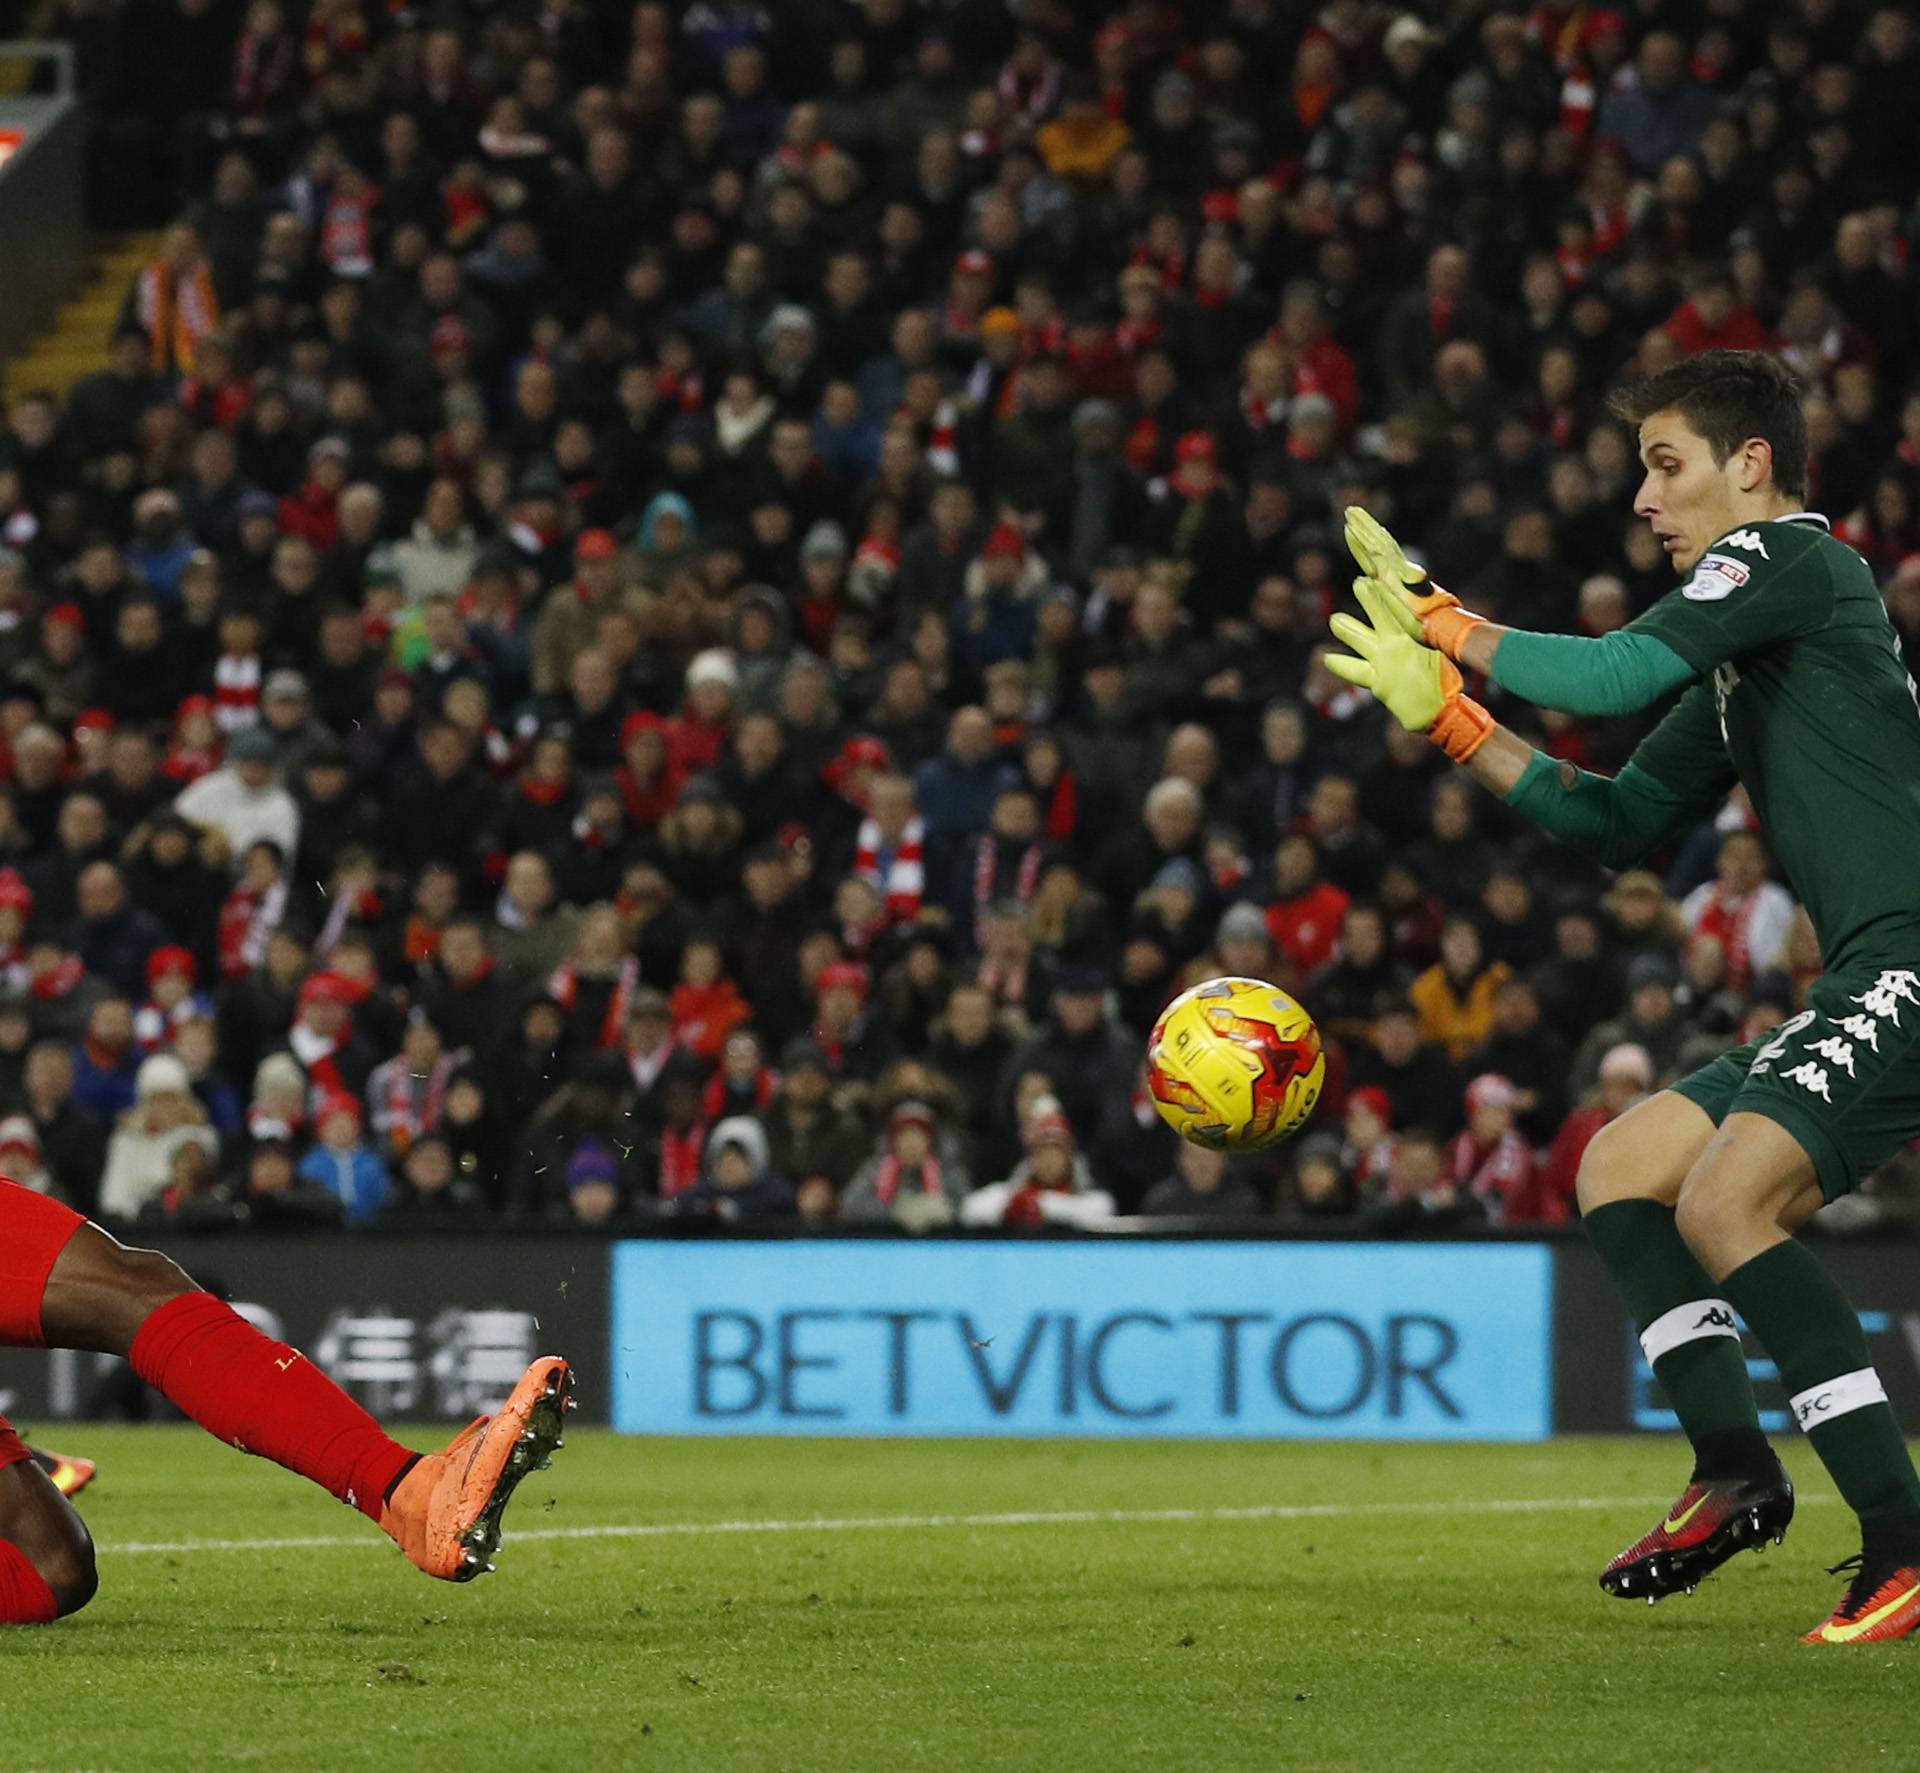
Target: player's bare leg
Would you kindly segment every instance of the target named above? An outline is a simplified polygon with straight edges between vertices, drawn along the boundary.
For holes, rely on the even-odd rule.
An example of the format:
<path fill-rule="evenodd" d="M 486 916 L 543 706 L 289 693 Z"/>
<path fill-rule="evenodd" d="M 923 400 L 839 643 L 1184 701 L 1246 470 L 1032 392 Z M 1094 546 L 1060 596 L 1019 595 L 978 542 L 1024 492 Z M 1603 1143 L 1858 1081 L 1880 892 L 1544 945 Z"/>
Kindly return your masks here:
<path fill-rule="evenodd" d="M 1795 1414 L 1844 1498 L 1861 1518 L 1862 1552 L 1837 1568 L 1855 1572 L 1847 1594 L 1833 1615 L 1807 1636 L 1810 1642 L 1876 1642 L 1920 1631 L 1920 1480 L 1877 1375 L 1855 1311 L 1815 1254 L 1793 1235 L 1825 1200 L 1813 1160 L 1794 1135 L 1766 1114 L 1732 1112 L 1686 1177 L 1676 1211 L 1681 1233 L 1776 1362 Z"/>
<path fill-rule="evenodd" d="M 1743 1548 L 1760 1549 L 1783 1536 L 1794 1512 L 1792 1487 L 1761 1431 L 1732 1310 L 1683 1238 L 1675 1211 L 1688 1178 L 1716 1137 L 1713 1120 L 1684 1096 L 1667 1090 L 1645 1100 L 1603 1129 L 1587 1148 L 1577 1184 L 1587 1233 L 1622 1292 L 1658 1381 L 1694 1447 L 1694 1467 L 1683 1493 L 1654 1527 L 1611 1560 L 1600 1575 L 1602 1589 L 1620 1598 L 1654 1600 L 1692 1587 Z"/>
<path fill-rule="evenodd" d="M 92 1540 L 80 1516 L 30 1455 L 4 1418 L 0 1422 L 0 1545 L 0 1624 L 48 1623 L 78 1611 L 94 1597 L 98 1584 Z"/>
<path fill-rule="evenodd" d="M 488 1568 L 503 1508 L 521 1478 L 544 1463 L 560 1442 L 561 1420 L 570 1404 L 571 1370 L 558 1356 L 535 1362 L 498 1415 L 480 1419 L 440 1453 L 420 1455 L 391 1439 L 375 1420 L 297 1350 L 266 1336 L 157 1252 L 130 1249 L 57 1203 L 0 1181 L 0 1219 L 15 1236 L 0 1247 L 0 1340 L 31 1346 L 67 1347 L 125 1356 L 143 1378 L 211 1434 L 316 1481 L 381 1526 L 420 1568 L 442 1579 L 463 1580 Z"/>

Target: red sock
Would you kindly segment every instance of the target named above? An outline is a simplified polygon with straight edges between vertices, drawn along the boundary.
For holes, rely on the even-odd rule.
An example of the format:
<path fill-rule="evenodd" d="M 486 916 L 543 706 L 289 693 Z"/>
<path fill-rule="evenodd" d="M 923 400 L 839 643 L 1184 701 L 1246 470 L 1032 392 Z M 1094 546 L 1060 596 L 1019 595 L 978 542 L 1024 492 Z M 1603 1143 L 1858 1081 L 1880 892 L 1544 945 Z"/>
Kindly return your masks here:
<path fill-rule="evenodd" d="M 27 1625 L 50 1625 L 58 1617 L 58 1604 L 52 1591 L 22 1549 L 10 1541 L 0 1540 L 0 1624 Z"/>
<path fill-rule="evenodd" d="M 137 1333 L 129 1356 L 134 1370 L 204 1428 L 244 1452 L 261 1456 L 312 1480 L 377 1522 L 388 1489 L 416 1455 L 387 1436 L 376 1420 L 296 1350 L 261 1333 L 228 1306 L 204 1291 L 178 1297 L 150 1314 Z"/>

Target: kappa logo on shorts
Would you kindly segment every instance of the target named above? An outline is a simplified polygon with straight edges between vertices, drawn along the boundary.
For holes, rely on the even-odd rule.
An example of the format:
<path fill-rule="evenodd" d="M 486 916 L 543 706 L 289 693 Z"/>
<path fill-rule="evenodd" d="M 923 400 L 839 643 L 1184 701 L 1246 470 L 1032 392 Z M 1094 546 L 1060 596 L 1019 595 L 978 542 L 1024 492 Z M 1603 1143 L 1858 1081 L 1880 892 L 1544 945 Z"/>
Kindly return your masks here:
<path fill-rule="evenodd" d="M 1791 1081 L 1819 1097 L 1830 1105 L 1832 1100 L 1829 1087 L 1828 1074 L 1824 1068 L 1808 1060 L 1781 1073 L 1782 1081 Z"/>
<path fill-rule="evenodd" d="M 1716 601 L 1724 599 L 1749 581 L 1750 571 L 1746 564 L 1724 555 L 1715 553 L 1706 555 L 1699 563 L 1693 576 L 1683 588 L 1682 595 L 1692 601 Z"/>
<path fill-rule="evenodd" d="M 1840 1019 L 1837 1024 L 1843 1033 L 1868 1046 L 1874 1053 L 1878 1055 L 1879 1024 L 1873 1017 L 1855 1012 Z"/>
<path fill-rule="evenodd" d="M 1810 1043 L 1803 1051 L 1826 1059 L 1847 1073 L 1850 1079 L 1856 1076 L 1852 1044 L 1836 1036 L 1828 1036 L 1816 1042 Z"/>
<path fill-rule="evenodd" d="M 1692 1327 L 1696 1329 L 1709 1325 L 1725 1329 L 1733 1330 L 1737 1328 L 1736 1321 L 1732 1313 L 1717 1306 L 1710 1306 L 1704 1314 L 1696 1320 Z"/>
<path fill-rule="evenodd" d="M 1896 1027 L 1900 1026 L 1899 1003 L 1904 1002 L 1920 1005 L 1920 975 L 1906 969 L 1889 969 L 1879 973 L 1874 986 L 1864 993 L 1855 995 L 1849 1000 L 1861 1005 L 1873 1017 L 1889 1021 Z"/>

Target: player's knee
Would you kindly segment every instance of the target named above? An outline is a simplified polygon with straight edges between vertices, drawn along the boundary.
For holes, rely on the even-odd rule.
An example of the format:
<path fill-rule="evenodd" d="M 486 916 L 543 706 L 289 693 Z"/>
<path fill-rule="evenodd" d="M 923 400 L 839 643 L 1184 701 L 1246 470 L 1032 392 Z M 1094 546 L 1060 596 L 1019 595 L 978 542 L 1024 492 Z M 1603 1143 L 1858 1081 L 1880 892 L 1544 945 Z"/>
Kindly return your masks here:
<path fill-rule="evenodd" d="M 1764 1204 L 1722 1171 L 1697 1171 L 1684 1183 L 1675 1207 L 1676 1227 L 1690 1250 L 1715 1274 L 1723 1272 L 1752 1241 L 1756 1228 L 1765 1224 L 1767 1215 Z"/>
<path fill-rule="evenodd" d="M 175 1298 L 199 1290 L 190 1277 L 168 1257 L 155 1250 L 122 1249 L 117 1260 L 117 1281 L 142 1318 Z"/>
<path fill-rule="evenodd" d="M 1621 1122 L 1615 1121 L 1600 1129 L 1585 1147 L 1576 1176 L 1576 1196 L 1583 1215 L 1602 1205 L 1647 1193 L 1644 1174 L 1631 1160 L 1630 1138 L 1620 1131 Z"/>
<path fill-rule="evenodd" d="M 90 1536 L 82 1529 L 75 1535 L 66 1537 L 38 1554 L 34 1564 L 54 1597 L 59 1617 L 67 1617 L 85 1607 L 97 1594 L 99 1584 L 96 1558 Z"/>

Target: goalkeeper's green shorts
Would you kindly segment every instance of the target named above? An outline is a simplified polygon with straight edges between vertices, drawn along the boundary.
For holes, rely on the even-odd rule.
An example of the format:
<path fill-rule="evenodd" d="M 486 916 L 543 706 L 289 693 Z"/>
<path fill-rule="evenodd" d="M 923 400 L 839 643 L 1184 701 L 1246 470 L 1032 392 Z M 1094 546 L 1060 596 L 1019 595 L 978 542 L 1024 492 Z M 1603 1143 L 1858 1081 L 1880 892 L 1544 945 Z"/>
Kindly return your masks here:
<path fill-rule="evenodd" d="M 1810 989 L 1806 1008 L 1760 1038 L 1734 1049 L 1671 1086 L 1720 1122 L 1731 1112 L 1753 1112 L 1772 1119 L 1794 1137 L 1814 1162 L 1825 1197 L 1830 1201 L 1850 1191 L 1904 1145 L 1920 1136 L 1920 969 L 1853 969 L 1824 975 Z"/>

